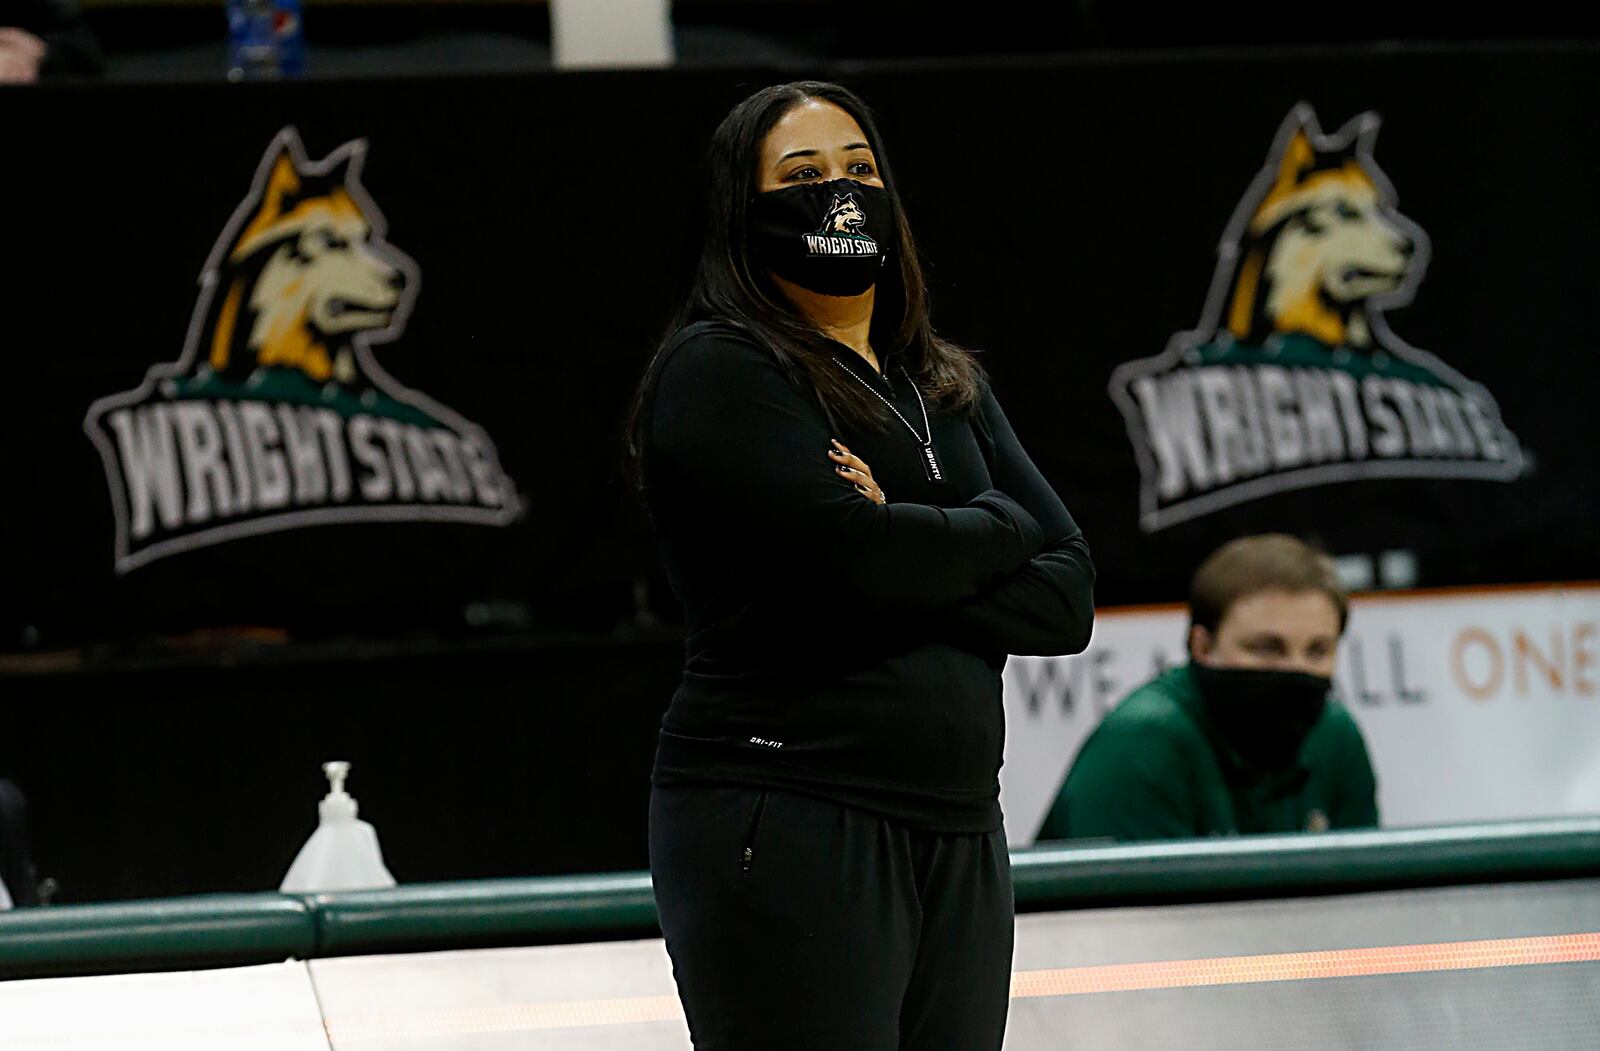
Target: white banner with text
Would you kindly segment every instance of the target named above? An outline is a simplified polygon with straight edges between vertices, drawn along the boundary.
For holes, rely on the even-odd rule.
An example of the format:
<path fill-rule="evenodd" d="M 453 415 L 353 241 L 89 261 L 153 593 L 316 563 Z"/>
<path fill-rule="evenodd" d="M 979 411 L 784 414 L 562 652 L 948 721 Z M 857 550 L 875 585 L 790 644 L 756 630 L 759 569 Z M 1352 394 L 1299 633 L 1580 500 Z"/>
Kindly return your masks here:
<path fill-rule="evenodd" d="M 1350 623 L 1338 655 L 1335 688 L 1363 730 L 1378 779 L 1380 816 L 1385 827 L 1600 813 L 1600 583 L 1525 588 L 1367 594 L 1353 597 Z M 1165 668 L 1186 660 L 1187 609 L 1175 606 L 1101 610 L 1090 646 L 1083 654 L 1060 658 L 1011 657 L 1005 671 L 1007 742 L 1001 781 L 1009 841 L 1015 846 L 1030 844 L 1084 739 L 1117 702 Z"/>

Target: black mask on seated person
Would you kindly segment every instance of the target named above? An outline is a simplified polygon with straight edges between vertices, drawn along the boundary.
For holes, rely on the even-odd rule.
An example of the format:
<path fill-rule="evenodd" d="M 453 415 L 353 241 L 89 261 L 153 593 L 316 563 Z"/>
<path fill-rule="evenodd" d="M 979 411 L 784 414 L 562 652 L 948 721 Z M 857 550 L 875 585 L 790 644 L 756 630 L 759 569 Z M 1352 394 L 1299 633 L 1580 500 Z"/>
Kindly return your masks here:
<path fill-rule="evenodd" d="M 847 178 L 823 182 L 805 183 L 755 194 L 749 205 L 747 219 L 749 249 L 755 263 L 810 291 L 831 296 L 856 296 L 875 284 L 898 234 L 892 200 L 887 190 Z"/>
<path fill-rule="evenodd" d="M 1278 772 L 1294 766 L 1305 739 L 1322 714 L 1332 684 L 1331 679 L 1302 672 L 1271 669 L 1209 667 L 1195 660 L 1190 666 L 1207 713 L 1223 739 L 1251 766 L 1263 772 Z"/>

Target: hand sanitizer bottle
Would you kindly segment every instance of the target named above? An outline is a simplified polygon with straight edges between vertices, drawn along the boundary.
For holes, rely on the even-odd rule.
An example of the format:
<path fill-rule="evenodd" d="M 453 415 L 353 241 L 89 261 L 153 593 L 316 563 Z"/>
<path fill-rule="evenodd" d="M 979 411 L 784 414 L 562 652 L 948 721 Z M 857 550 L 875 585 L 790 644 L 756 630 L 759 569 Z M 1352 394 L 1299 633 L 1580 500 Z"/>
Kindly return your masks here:
<path fill-rule="evenodd" d="M 319 804 L 319 825 L 292 864 L 280 888 L 284 893 L 311 893 L 391 887 L 397 883 L 384 865 L 375 831 L 369 823 L 357 819 L 357 801 L 344 790 L 344 783 L 351 765 L 343 760 L 323 763 L 323 770 L 330 783 L 330 792 Z"/>

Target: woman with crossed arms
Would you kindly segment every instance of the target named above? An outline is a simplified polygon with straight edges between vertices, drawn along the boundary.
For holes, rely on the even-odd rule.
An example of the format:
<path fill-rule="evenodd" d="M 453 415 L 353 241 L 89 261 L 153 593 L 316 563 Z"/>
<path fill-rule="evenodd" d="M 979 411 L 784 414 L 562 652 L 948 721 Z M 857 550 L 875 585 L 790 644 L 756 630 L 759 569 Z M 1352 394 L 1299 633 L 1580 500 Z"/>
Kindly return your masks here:
<path fill-rule="evenodd" d="M 916 250 L 877 129 L 858 98 L 833 84 L 802 82 L 763 89 L 735 107 L 715 133 L 709 155 L 705 241 L 689 301 L 641 380 L 627 429 L 631 472 L 641 485 L 669 580 L 686 613 L 685 675 L 663 720 L 652 779 L 650 854 L 659 917 L 697 1051 L 977 1051 L 1000 1048 L 1008 1003 L 1014 903 L 997 787 L 1004 732 L 1000 677 L 1006 655 L 1078 653 L 1091 635 L 1093 569 L 1087 545 L 1065 506 L 1025 453 L 971 353 L 933 334 Z"/>

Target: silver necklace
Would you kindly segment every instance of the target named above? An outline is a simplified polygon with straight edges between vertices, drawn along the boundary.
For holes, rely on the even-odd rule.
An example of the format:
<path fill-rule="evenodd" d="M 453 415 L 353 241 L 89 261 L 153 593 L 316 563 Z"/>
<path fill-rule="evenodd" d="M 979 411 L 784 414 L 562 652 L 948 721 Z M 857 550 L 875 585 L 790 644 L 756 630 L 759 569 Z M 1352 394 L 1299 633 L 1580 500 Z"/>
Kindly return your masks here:
<path fill-rule="evenodd" d="M 924 423 L 925 439 L 892 403 L 835 355 L 835 359 L 849 376 L 853 377 L 888 407 L 912 435 L 919 445 L 926 478 L 930 482 L 938 484 L 945 481 L 942 468 L 933 446 L 933 434 L 924 402 L 919 390 L 902 365 L 900 370 L 917 399 Z"/>

